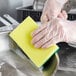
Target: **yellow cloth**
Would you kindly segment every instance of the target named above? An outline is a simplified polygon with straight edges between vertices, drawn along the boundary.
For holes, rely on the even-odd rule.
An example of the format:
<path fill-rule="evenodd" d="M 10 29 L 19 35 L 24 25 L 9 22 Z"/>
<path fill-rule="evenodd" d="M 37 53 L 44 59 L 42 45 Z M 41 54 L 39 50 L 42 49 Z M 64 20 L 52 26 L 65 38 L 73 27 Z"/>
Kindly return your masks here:
<path fill-rule="evenodd" d="M 23 51 L 32 61 L 37 67 L 41 67 L 53 54 L 57 51 L 59 47 L 57 45 L 51 46 L 51 47 L 47 49 L 43 49 L 39 48 L 39 49 L 34 47 L 31 43 L 32 37 L 31 36 L 31 32 L 33 32 L 38 26 L 32 19 L 31 17 L 27 17 L 17 28 L 10 33 L 10 36 L 17 44 Z"/>

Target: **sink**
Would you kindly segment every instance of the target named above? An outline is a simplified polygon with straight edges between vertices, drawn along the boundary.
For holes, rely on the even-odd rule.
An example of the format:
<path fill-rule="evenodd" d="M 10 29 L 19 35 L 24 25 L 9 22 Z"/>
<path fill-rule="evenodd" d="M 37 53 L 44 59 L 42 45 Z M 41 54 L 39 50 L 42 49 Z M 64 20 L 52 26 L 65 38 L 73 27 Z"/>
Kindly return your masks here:
<path fill-rule="evenodd" d="M 12 31 L 2 31 L 4 32 L 0 32 L 0 47 L 1 45 L 0 54 L 0 60 L 3 60 L 1 61 L 0 62 L 0 66 L 1 66 L 0 70 L 3 69 L 2 71 L 3 75 L 4 76 L 13 76 L 11 75 L 18 76 L 49 76 L 54 74 L 54 76 L 56 72 L 59 64 L 59 58 L 57 53 L 53 56 L 51 56 L 53 57 L 46 62 L 48 63 L 46 63 L 40 68 L 36 67 L 32 61 L 28 58 L 27 57 L 21 50 L 17 45 L 9 36 L 9 33 Z M 2 66 L 1 63 L 4 63 Z M 5 68 L 9 67 L 8 68 L 8 69 Z"/>
<path fill-rule="evenodd" d="M 76 72 L 76 48 L 74 47 L 69 46 L 67 43 L 63 43 L 59 44 L 60 46 L 60 50 L 58 54 L 59 54 L 60 60 L 59 70 L 69 71 Z"/>

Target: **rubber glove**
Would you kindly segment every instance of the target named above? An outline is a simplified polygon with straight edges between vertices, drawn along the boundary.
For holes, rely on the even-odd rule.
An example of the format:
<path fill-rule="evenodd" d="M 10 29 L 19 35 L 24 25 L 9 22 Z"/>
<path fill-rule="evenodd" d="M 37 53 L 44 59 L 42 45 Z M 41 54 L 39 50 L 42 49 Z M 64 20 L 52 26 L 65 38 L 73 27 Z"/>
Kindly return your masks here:
<path fill-rule="evenodd" d="M 64 5 L 68 0 L 47 0 L 45 3 L 44 7 L 41 18 L 41 22 L 43 23 L 53 19 L 57 18 L 61 11 Z"/>
<path fill-rule="evenodd" d="M 70 21 L 63 19 L 57 18 L 52 21 L 53 22 L 50 21 L 46 23 L 42 26 L 41 26 L 36 30 L 34 31 L 32 35 L 33 37 L 32 43 L 33 43 L 36 48 L 47 48 L 57 43 L 61 42 L 65 42 L 69 43 L 74 42 L 76 41 L 76 34 L 75 36 L 76 28 L 76 22 Z"/>

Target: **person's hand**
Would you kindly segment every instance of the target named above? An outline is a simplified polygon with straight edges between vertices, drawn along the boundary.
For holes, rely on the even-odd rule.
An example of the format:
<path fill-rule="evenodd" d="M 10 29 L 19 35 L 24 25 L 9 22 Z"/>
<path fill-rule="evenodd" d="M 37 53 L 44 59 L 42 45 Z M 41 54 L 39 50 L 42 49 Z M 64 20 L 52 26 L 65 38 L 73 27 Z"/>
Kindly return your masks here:
<path fill-rule="evenodd" d="M 43 35 L 47 36 L 47 35 L 50 29 L 50 32 L 51 30 L 50 28 L 48 31 L 48 24 L 51 25 L 49 24 L 51 23 L 47 22 L 41 26 L 36 30 L 32 33 L 33 41 L 32 39 L 32 43 L 36 46 L 35 47 L 39 48 L 37 47 L 43 47 L 38 45 L 37 46 L 37 42 L 45 36 Z M 68 16 L 67 15 L 67 14 L 64 10 L 59 14 L 58 18 L 60 18 L 66 20 Z M 57 22 L 57 21 L 56 20 L 56 22 Z M 56 24 L 55 23 L 55 25 L 56 25 Z M 53 25 L 52 24 L 52 26 L 53 26 Z M 52 28 L 52 27 L 51 26 L 51 28 Z M 51 34 L 51 36 L 52 36 L 52 35 Z M 40 43 L 40 45 L 41 45 L 41 44 Z M 51 44 L 50 43 L 50 45 L 51 45 Z"/>
<path fill-rule="evenodd" d="M 47 48 L 54 44 L 55 44 L 62 41 L 66 41 L 67 37 L 66 39 L 66 34 L 64 30 L 64 25 L 61 20 L 57 18 L 58 19 L 56 19 L 51 22 L 50 21 L 41 26 L 36 30 L 34 31 L 32 35 L 33 37 L 32 43 L 33 43 L 36 48 Z"/>
<path fill-rule="evenodd" d="M 65 19 L 65 21 L 68 17 L 67 12 L 64 10 L 62 10 L 57 17 L 58 18 Z"/>
<path fill-rule="evenodd" d="M 32 35 L 33 39 L 32 42 L 36 48 L 47 48 L 53 45 L 54 44 L 61 42 L 65 42 L 70 43 L 68 42 L 76 41 L 76 34 L 75 36 L 76 28 L 76 21 L 75 24 L 71 21 L 70 21 L 63 19 L 58 18 L 54 19 L 51 23 L 50 21 L 45 24 L 44 25 L 39 27 L 38 29 L 34 31 Z"/>
<path fill-rule="evenodd" d="M 42 23 L 47 22 L 58 17 L 62 12 L 61 11 L 64 5 L 68 0 L 47 0 L 45 3 L 44 8 L 42 13 L 41 20 Z"/>

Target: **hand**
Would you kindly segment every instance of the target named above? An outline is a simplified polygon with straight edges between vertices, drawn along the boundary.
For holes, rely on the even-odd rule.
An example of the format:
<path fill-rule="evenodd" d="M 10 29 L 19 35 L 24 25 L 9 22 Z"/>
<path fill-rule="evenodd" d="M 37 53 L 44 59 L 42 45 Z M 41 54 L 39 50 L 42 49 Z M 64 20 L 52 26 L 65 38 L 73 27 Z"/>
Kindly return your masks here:
<path fill-rule="evenodd" d="M 65 19 L 65 21 L 68 17 L 67 12 L 64 10 L 62 10 L 59 14 L 57 18 Z"/>
<path fill-rule="evenodd" d="M 33 39 L 32 42 L 36 48 L 47 48 L 53 45 L 54 44 L 61 42 L 67 42 L 67 43 L 71 42 L 76 41 L 76 34 L 75 36 L 76 28 L 76 21 L 75 24 L 71 21 L 66 20 L 58 18 L 54 19 L 51 23 L 50 21 L 46 23 L 42 26 L 41 26 L 36 30 L 34 31 L 32 35 Z"/>
<path fill-rule="evenodd" d="M 49 30 L 47 30 L 48 26 L 48 24 L 51 25 L 49 24 L 51 23 L 47 22 L 41 26 L 36 30 L 35 30 L 32 35 L 33 38 L 32 42 L 35 46 L 35 47 L 39 48 L 38 47 L 42 47 L 40 43 L 40 45 L 41 46 L 37 45 L 37 43 L 40 39 L 44 37 L 44 35 L 48 36 L 47 35 L 49 31 L 50 30 L 51 32 L 50 28 Z M 60 13 L 58 17 L 62 19 L 66 20 L 68 16 L 67 15 L 67 14 L 63 9 L 62 13 Z M 56 20 L 56 22 L 57 22 L 57 21 Z M 51 47 L 51 44 L 50 45 Z M 49 47 L 49 46 L 48 45 L 48 47 Z"/>
<path fill-rule="evenodd" d="M 62 12 L 61 11 L 64 5 L 68 0 L 48 0 L 45 2 L 44 9 L 43 9 L 43 13 L 42 12 L 41 21 L 43 23 L 51 20 L 57 18 Z M 58 1 L 60 1 L 59 3 Z M 62 1 L 62 2 L 61 2 Z"/>

